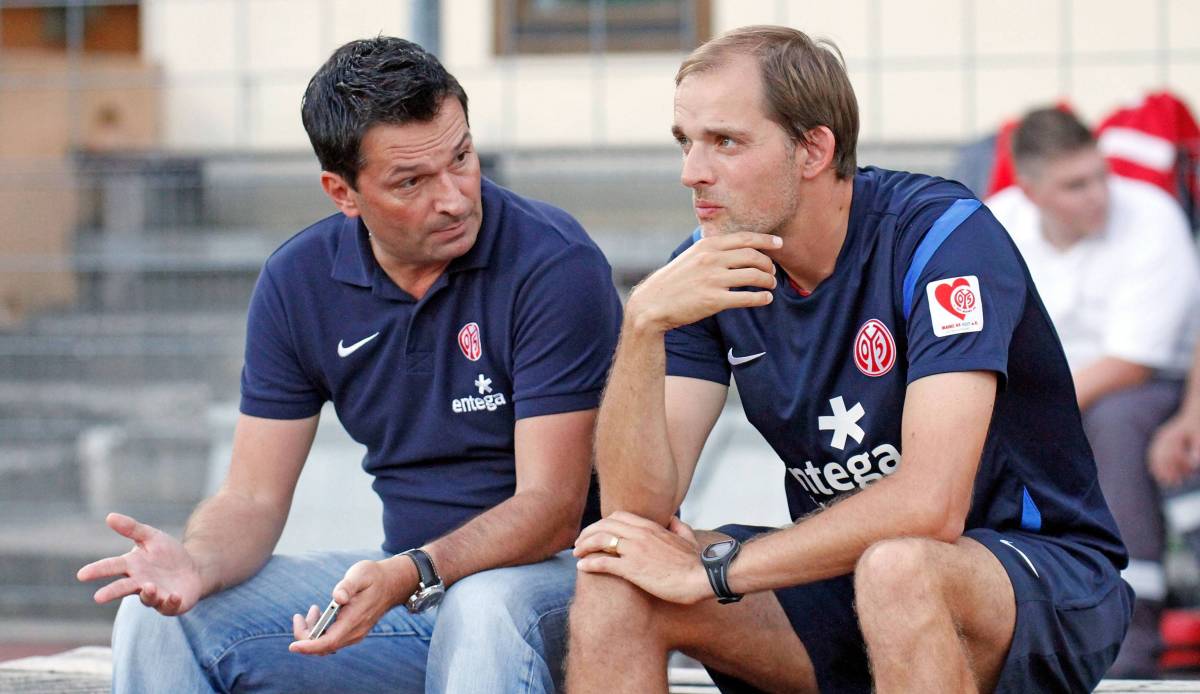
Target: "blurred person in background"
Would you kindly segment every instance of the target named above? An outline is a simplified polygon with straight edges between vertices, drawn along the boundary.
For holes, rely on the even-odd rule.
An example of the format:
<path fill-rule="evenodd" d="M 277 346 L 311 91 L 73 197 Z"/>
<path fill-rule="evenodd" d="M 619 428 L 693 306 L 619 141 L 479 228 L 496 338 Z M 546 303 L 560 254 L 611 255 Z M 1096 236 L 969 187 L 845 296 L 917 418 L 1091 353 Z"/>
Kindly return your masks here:
<path fill-rule="evenodd" d="M 664 691 L 668 651 L 679 649 L 705 663 L 723 691 L 932 692 L 1091 691 L 1114 659 L 1128 623 L 1133 594 L 1120 577 L 1126 555 L 1099 488 L 1061 347 L 1013 242 L 987 209 L 963 185 L 935 177 L 856 165 L 859 108 L 837 47 L 791 28 L 757 26 L 730 31 L 693 51 L 676 72 L 673 133 L 682 151 L 681 182 L 691 190 L 699 227 L 679 246 L 672 260 L 637 286 L 627 302 L 620 342 L 597 422 L 597 463 L 606 518 L 586 528 L 575 544 L 581 571 L 571 617 L 568 681 L 573 693 Z M 673 515 L 688 492 L 701 451 L 723 409 L 732 378 L 747 417 L 783 460 L 782 480 L 793 524 L 778 529 L 727 524 L 715 532 L 693 531 Z"/>
<path fill-rule="evenodd" d="M 568 548 L 580 528 L 591 477 L 592 424 L 621 318 L 608 262 L 577 222 L 560 209 L 526 199 L 483 179 L 468 123 L 466 93 L 433 55 L 403 39 L 381 37 L 345 44 L 315 73 L 303 98 L 302 118 L 321 165 L 321 185 L 340 211 L 293 236 L 267 260 L 251 300 L 239 419 L 228 476 L 218 492 L 194 511 L 181 541 L 127 516 L 111 513 L 107 524 L 136 543 L 131 552 L 92 563 L 79 571 L 80 580 L 116 579 L 96 592 L 99 603 L 124 597 L 114 628 L 114 690 L 120 691 L 551 692 L 559 675 L 567 606 L 577 573 Z M 383 502 L 383 549 L 272 557 L 325 402 L 332 401 L 349 435 L 368 449 L 363 464 Z M 341 611 L 324 636 L 307 637 L 332 594 Z"/>
<path fill-rule="evenodd" d="M 1146 456 L 1152 434 L 1178 407 L 1184 373 L 1196 340 L 1200 290 L 1200 268 L 1186 221 L 1179 204 L 1159 187 L 1112 175 L 1091 131 L 1072 114 L 1054 107 L 1028 112 L 1012 135 L 1012 151 L 1018 183 L 988 199 L 986 203 L 1012 236 L 1028 266 L 1060 338 L 1071 369 L 1084 426 L 1096 460 L 1101 485 L 1130 553 L 1130 565 L 1122 574 L 1137 593 L 1133 622 L 1109 677 L 1156 677 L 1160 644 L 1158 624 L 1167 589 L 1163 567 L 1164 525 L 1159 489 Z"/>

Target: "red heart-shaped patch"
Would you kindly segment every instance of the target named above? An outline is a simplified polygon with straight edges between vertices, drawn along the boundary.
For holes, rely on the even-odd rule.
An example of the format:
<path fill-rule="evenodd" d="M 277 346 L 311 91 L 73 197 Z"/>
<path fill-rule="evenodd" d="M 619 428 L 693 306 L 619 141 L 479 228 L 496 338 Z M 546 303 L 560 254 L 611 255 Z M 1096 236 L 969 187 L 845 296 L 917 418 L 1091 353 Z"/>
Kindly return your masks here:
<path fill-rule="evenodd" d="M 970 284 L 966 279 L 961 277 L 956 279 L 953 283 L 946 283 L 938 285 L 935 289 L 935 296 L 937 300 L 947 311 L 956 316 L 960 320 L 965 318 L 965 314 L 956 309 L 953 304 L 951 297 L 954 290 L 961 286 Z"/>

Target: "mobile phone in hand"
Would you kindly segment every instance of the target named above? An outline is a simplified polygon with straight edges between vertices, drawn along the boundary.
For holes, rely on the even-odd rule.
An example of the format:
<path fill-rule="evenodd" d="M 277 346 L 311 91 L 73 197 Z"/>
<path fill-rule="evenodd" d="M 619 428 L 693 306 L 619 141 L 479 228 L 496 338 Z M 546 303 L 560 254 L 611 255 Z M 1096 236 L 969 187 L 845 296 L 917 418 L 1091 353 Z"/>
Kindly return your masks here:
<path fill-rule="evenodd" d="M 333 621 L 340 607 L 337 602 L 332 600 L 325 609 L 316 623 L 310 631 L 308 635 L 309 640 L 317 639 L 322 635 Z"/>

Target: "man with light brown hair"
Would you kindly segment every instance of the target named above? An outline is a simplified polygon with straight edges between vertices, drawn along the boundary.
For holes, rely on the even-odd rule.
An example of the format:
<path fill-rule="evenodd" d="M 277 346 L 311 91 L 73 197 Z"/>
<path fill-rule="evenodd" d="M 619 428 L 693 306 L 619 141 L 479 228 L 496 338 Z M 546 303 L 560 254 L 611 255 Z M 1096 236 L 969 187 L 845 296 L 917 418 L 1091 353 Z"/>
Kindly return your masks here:
<path fill-rule="evenodd" d="M 699 227 L 668 264 L 636 287 L 627 304 L 619 347 L 598 417 L 596 447 L 605 518 L 585 529 L 576 542 L 580 573 L 571 619 L 567 683 L 572 692 L 665 692 L 667 652 L 678 649 L 703 662 L 724 691 L 1091 691 L 1115 656 L 1129 618 L 1131 591 L 1119 576 L 1126 554 L 1099 488 L 1063 353 L 1024 264 L 1005 231 L 963 185 L 927 176 L 854 166 L 859 115 L 837 48 L 785 27 L 748 27 L 727 33 L 695 50 L 677 73 L 673 133 L 683 152 L 682 183 L 692 190 Z M 714 532 L 694 531 L 673 515 L 687 492 L 701 450 L 724 405 L 731 375 L 748 418 L 781 457 L 792 526 L 777 529 L 727 525 Z"/>

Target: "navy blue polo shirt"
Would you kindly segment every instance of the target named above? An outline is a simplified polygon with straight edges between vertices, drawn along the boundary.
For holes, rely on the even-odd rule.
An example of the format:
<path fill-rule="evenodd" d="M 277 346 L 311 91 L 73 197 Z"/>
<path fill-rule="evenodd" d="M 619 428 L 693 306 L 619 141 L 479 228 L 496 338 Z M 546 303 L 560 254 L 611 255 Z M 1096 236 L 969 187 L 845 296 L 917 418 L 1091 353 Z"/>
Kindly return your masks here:
<path fill-rule="evenodd" d="M 578 223 L 561 209 L 524 198 L 484 179 L 482 186 L 483 219 L 475 246 L 452 263 L 419 302 L 395 285 L 375 261 L 363 222 L 338 214 L 320 221 L 287 241 L 266 261 L 251 300 L 240 411 L 250 416 L 294 420 L 317 414 L 325 401 L 332 401 L 343 427 L 368 450 L 362 463 L 383 503 L 385 551 L 399 552 L 436 538 L 513 495 L 515 489 L 514 424 L 517 419 L 596 408 L 618 334 L 621 308 L 606 259 Z"/>
<path fill-rule="evenodd" d="M 735 377 L 746 415 L 785 462 L 784 480 L 791 514 L 794 519 L 894 472 L 902 464 L 901 420 L 907 385 L 918 378 L 945 372 L 989 370 L 1001 376 L 993 417 L 977 473 L 966 528 L 1013 529 L 1083 543 L 1123 568 L 1126 554 L 1098 485 L 1094 461 L 1082 428 L 1070 372 L 1055 332 L 1023 262 L 1006 231 L 968 190 L 954 181 L 866 167 L 855 175 L 848 230 L 833 273 L 806 297 L 797 291 L 780 268 L 773 303 L 763 307 L 729 310 L 667 334 L 668 373 L 728 384 Z M 698 233 L 679 247 L 676 255 L 698 240 Z"/>

